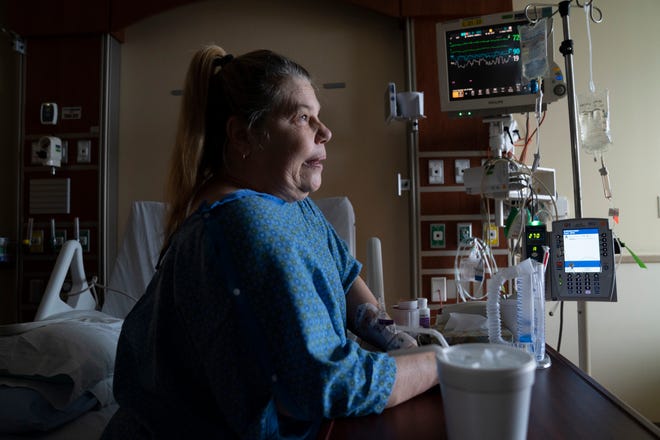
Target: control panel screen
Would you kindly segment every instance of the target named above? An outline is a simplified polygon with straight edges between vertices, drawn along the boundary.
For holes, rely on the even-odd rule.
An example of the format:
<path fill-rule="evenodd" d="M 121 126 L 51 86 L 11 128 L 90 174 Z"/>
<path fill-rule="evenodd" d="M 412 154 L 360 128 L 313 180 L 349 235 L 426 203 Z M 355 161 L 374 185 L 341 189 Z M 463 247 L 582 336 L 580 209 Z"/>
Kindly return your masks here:
<path fill-rule="evenodd" d="M 590 218 L 557 220 L 552 223 L 552 234 L 549 241 L 550 253 L 549 277 L 551 282 L 550 297 L 553 300 L 617 301 L 614 253 L 614 242 L 608 219 Z"/>
<path fill-rule="evenodd" d="M 564 271 L 567 273 L 598 273 L 602 271 L 599 243 L 599 228 L 582 228 L 580 229 L 567 229 L 563 230 L 564 259 Z"/>

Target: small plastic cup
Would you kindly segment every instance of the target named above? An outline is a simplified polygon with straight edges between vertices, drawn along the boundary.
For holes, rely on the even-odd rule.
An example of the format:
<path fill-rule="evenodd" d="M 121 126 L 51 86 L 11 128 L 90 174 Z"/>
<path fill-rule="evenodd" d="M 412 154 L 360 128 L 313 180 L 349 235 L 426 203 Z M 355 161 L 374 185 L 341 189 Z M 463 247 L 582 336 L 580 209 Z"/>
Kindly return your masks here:
<path fill-rule="evenodd" d="M 520 349 L 506 345 L 496 344 L 471 343 L 455 345 L 437 352 L 438 372 L 443 401 L 447 432 L 449 440 L 475 440 L 479 439 L 500 440 L 525 440 L 527 432 L 532 386 L 535 378 L 536 362 L 532 355 Z"/>

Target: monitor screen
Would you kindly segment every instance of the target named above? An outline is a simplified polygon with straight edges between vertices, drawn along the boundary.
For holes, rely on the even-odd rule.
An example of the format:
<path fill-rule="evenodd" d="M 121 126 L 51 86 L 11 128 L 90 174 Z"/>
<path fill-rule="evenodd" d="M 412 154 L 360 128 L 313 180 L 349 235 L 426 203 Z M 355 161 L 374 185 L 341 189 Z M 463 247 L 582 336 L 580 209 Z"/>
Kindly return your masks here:
<path fill-rule="evenodd" d="M 476 116 L 496 116 L 505 114 L 535 111 L 538 94 L 530 80 L 524 78 L 519 26 L 529 24 L 524 12 L 509 12 L 446 22 L 436 24 L 441 106 L 441 110 L 455 117 Z M 561 72 L 553 60 L 551 18 L 546 23 L 548 65 L 550 68 L 543 78 L 544 105 L 565 95 L 566 89 Z M 544 16 L 551 13 L 551 8 L 546 8 L 540 13 Z"/>
<path fill-rule="evenodd" d="M 564 257 L 564 272 L 569 273 L 601 272 L 601 261 L 599 241 L 599 232 L 598 228 L 581 228 L 579 229 L 563 229 L 563 235 Z"/>

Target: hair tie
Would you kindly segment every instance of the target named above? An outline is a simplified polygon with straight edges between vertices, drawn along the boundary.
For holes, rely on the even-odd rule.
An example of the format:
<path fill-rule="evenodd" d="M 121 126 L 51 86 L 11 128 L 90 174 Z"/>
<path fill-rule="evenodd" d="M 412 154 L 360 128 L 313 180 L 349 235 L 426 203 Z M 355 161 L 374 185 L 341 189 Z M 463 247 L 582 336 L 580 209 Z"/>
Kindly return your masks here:
<path fill-rule="evenodd" d="M 234 59 L 233 55 L 229 54 L 226 54 L 225 56 L 219 57 L 214 58 L 213 62 L 213 66 L 216 67 L 220 66 L 221 67 L 225 67 L 228 63 Z"/>

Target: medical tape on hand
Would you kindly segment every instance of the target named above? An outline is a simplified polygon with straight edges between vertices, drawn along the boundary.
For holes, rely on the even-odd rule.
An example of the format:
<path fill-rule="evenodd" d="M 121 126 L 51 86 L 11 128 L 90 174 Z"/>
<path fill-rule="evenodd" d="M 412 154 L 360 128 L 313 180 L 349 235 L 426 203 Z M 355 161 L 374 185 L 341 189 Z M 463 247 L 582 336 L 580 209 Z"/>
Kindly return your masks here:
<path fill-rule="evenodd" d="M 381 313 L 377 307 L 371 303 L 365 303 L 357 306 L 355 319 L 356 327 L 356 334 L 361 338 L 373 345 L 385 351 L 413 346 L 417 345 L 415 340 L 409 335 L 405 333 L 397 331 L 395 326 L 389 321 L 379 319 Z"/>

